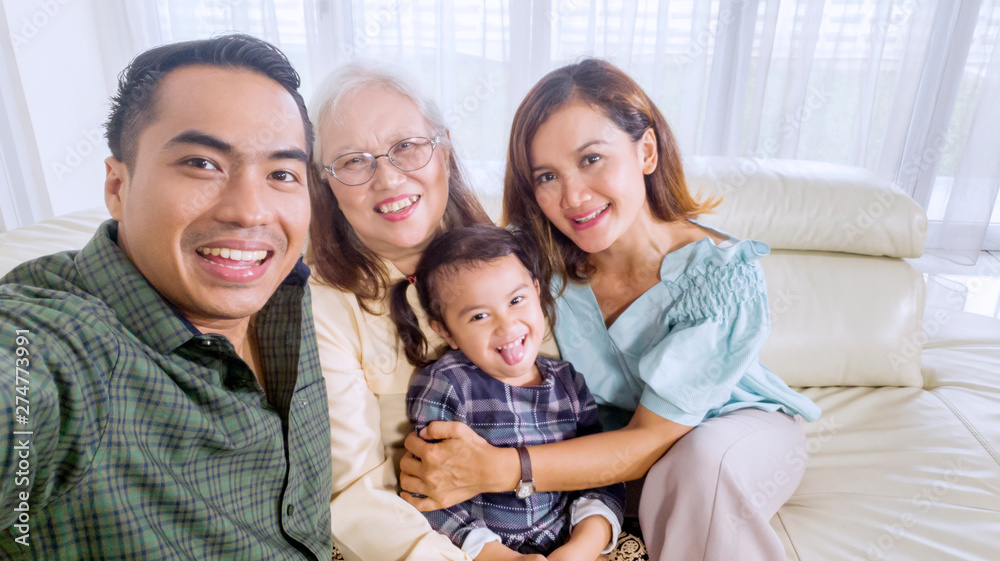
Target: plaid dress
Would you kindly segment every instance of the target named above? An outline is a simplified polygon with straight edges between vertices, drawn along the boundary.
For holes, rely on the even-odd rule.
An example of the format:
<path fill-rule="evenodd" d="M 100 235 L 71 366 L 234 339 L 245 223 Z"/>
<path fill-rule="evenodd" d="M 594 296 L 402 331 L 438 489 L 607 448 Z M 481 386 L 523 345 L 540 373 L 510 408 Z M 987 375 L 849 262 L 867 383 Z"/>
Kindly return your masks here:
<path fill-rule="evenodd" d="M 544 380 L 539 385 L 523 387 L 511 386 L 493 378 L 481 370 L 460 351 L 454 349 L 413 377 L 407 399 L 409 417 L 417 431 L 436 420 L 464 422 L 492 445 L 502 447 L 534 446 L 601 432 L 596 405 L 581 376 L 568 362 L 540 356 L 535 360 Z M 573 511 L 581 499 L 599 500 L 610 509 L 621 523 L 623 515 L 624 484 L 618 484 L 579 492 L 539 492 L 526 499 L 518 499 L 513 492 L 485 493 L 447 509 L 424 513 L 432 526 L 461 547 L 473 529 L 484 528 L 497 535 L 506 546 L 519 552 L 547 554 L 566 541 L 573 518 Z"/>

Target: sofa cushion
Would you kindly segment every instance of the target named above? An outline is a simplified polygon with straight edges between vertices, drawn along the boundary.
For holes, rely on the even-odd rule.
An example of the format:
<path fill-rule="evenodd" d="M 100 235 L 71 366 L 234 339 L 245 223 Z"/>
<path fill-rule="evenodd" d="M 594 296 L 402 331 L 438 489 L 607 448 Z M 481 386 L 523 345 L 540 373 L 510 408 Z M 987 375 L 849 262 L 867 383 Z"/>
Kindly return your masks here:
<path fill-rule="evenodd" d="M 803 392 L 824 409 L 823 418 L 807 426 L 809 466 L 797 491 L 771 522 L 785 541 L 789 559 L 818 560 L 865 559 L 982 561 L 996 559 L 1000 544 L 1000 464 L 954 408 L 941 399 L 942 386 L 929 390 L 918 388 L 810 388 Z M 995 385 L 958 390 L 981 401 L 965 401 L 973 416 L 994 414 L 1000 407 L 1000 389 Z M 1000 372 L 1000 351 L 983 356 L 985 372 Z M 943 356 L 942 368 L 962 378 L 962 362 Z"/>
<path fill-rule="evenodd" d="M 761 352 L 761 361 L 791 386 L 923 386 L 920 372 L 921 324 L 925 294 L 923 276 L 904 260 L 824 252 L 779 251 L 761 260 L 767 283 L 772 332 Z"/>
<path fill-rule="evenodd" d="M 686 178 L 691 192 L 713 197 L 723 196 L 722 204 L 712 213 L 704 215 L 701 220 L 711 226 L 720 228 L 741 239 L 751 238 L 766 242 L 774 249 L 817 250 L 895 257 L 916 257 L 922 254 L 927 230 L 927 220 L 923 209 L 908 196 L 892 188 L 891 183 L 862 168 L 812 161 L 711 157 L 685 159 Z"/>
<path fill-rule="evenodd" d="M 925 345 L 923 370 L 924 386 L 942 401 L 966 427 L 989 455 L 1000 465 L 1000 321 L 984 316 L 935 307 L 928 310 L 926 323 L 927 341 Z"/>

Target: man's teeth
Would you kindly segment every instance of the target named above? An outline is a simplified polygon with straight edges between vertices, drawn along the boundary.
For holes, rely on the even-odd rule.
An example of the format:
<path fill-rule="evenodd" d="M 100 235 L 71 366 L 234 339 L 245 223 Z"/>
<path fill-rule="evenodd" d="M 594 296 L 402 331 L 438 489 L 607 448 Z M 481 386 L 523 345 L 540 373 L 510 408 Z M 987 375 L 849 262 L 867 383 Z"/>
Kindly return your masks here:
<path fill-rule="evenodd" d="M 604 205 L 606 206 L 600 208 L 589 214 L 581 218 L 574 219 L 575 222 L 579 224 L 585 223 L 595 218 L 607 209 L 609 205 Z"/>
<path fill-rule="evenodd" d="M 243 250 L 224 248 L 214 248 L 202 247 L 197 250 L 205 256 L 212 255 L 236 261 L 263 261 L 267 256 L 267 250 Z"/>
<path fill-rule="evenodd" d="M 420 197 L 419 195 L 415 195 L 408 198 L 384 205 L 380 205 L 378 208 L 379 212 L 383 214 L 391 212 L 397 212 L 410 206 L 416 202 Z"/>
<path fill-rule="evenodd" d="M 499 352 L 503 349 L 511 348 L 515 346 L 523 344 L 524 340 L 525 340 L 526 336 L 522 336 L 522 337 L 511 342 L 496 348 L 496 351 Z"/>

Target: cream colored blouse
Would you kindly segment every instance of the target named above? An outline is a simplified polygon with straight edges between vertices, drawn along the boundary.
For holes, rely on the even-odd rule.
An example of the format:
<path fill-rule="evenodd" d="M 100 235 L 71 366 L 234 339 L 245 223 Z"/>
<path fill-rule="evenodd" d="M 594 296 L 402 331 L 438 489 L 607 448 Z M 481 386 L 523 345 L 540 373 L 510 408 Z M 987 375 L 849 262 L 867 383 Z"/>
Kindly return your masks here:
<path fill-rule="evenodd" d="M 331 502 L 332 529 L 335 543 L 346 559 L 369 561 L 416 560 L 470 560 L 467 556 L 446 537 L 434 531 L 421 513 L 398 496 L 399 461 L 404 454 L 403 441 L 411 429 L 406 412 L 405 397 L 414 368 L 406 358 L 385 304 L 381 314 L 373 315 L 362 311 L 354 294 L 318 284 L 315 274 L 310 284 L 321 363 L 329 401 L 333 474 L 333 496 Z M 432 346 L 444 343 L 429 327 L 417 301 L 416 291 L 411 288 L 407 295 Z M 390 263 L 386 262 L 393 283 L 404 276 Z"/>

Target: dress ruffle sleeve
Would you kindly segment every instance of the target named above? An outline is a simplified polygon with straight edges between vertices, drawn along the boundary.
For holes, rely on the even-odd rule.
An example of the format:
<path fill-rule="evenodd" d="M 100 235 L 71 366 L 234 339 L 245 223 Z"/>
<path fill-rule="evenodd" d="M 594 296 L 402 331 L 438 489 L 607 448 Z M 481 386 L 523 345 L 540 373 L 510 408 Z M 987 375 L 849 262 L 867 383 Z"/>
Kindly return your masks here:
<path fill-rule="evenodd" d="M 746 242 L 724 250 L 706 245 L 691 252 L 696 265 L 687 267 L 684 275 L 675 275 L 669 259 L 665 260 L 661 278 L 673 302 L 667 333 L 648 349 L 638 362 L 639 376 L 646 385 L 639 402 L 653 412 L 679 424 L 696 427 L 709 412 L 729 400 L 735 386 L 758 360 L 759 353 L 771 330 L 764 278 L 758 259 L 769 252 L 767 246 L 759 242 Z M 698 249 L 707 252 L 700 256 Z"/>

